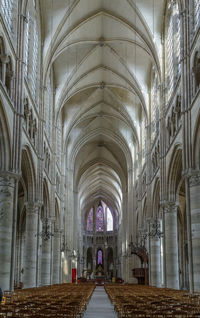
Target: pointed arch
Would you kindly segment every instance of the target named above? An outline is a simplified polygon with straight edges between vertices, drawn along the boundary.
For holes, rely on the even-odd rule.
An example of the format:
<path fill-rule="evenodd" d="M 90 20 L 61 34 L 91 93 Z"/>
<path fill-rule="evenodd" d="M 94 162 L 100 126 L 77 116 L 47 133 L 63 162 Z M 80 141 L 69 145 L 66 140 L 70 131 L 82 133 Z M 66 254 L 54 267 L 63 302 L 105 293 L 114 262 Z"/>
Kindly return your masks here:
<path fill-rule="evenodd" d="M 9 127 L 6 115 L 2 104 L 0 99 L 0 171 L 5 171 L 10 169 L 11 167 L 11 141 Z"/>
<path fill-rule="evenodd" d="M 48 185 L 46 179 L 44 179 L 43 184 L 43 205 L 42 218 L 48 218 L 50 215 L 50 199 Z"/>
<path fill-rule="evenodd" d="M 160 208 L 160 181 L 158 177 L 155 183 L 153 194 L 153 202 L 152 209 L 153 217 L 158 217 Z"/>
<path fill-rule="evenodd" d="M 36 175 L 34 163 L 31 151 L 28 145 L 26 145 L 22 150 L 22 161 L 21 165 L 22 177 L 26 186 L 27 192 L 27 199 L 29 202 L 33 202 L 35 201 L 36 193 Z"/>
<path fill-rule="evenodd" d="M 193 143 L 192 148 L 193 146 L 192 153 L 192 165 L 194 169 L 200 170 L 200 108 L 199 110 L 196 122 L 195 122 L 193 138 Z"/>
<path fill-rule="evenodd" d="M 177 144 L 174 148 L 173 154 L 170 162 L 168 174 L 168 197 L 169 201 L 174 202 L 176 202 L 176 198 L 178 187 L 182 178 L 182 149 L 180 144 Z"/>
<path fill-rule="evenodd" d="M 60 227 L 60 223 L 61 225 L 60 219 L 60 215 L 59 206 L 57 198 L 55 198 L 55 224 L 59 229 Z"/>

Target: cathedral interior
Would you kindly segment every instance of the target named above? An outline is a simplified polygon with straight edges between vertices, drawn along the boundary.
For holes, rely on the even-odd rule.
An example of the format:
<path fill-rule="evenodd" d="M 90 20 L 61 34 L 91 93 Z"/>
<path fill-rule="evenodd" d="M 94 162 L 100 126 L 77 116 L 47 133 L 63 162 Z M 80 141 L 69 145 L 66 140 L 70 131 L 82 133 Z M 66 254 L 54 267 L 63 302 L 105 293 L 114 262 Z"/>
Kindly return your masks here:
<path fill-rule="evenodd" d="M 195 292 L 200 292 L 200 0 L 1 0 L 0 5 L 0 286 L 3 291 L 19 288 L 29 288 L 88 280 L 100 282 L 120 282 Z"/>

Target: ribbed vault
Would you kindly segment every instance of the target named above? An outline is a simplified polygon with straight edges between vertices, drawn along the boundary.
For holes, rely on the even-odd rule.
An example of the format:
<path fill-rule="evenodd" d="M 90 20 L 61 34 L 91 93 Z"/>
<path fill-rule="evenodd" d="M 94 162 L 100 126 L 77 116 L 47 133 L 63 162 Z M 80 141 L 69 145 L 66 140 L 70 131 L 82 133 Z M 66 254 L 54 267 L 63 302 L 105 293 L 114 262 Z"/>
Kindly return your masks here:
<path fill-rule="evenodd" d="M 133 170 L 141 142 L 141 124 L 145 119 L 148 123 L 149 109 L 149 86 L 152 67 L 157 70 L 159 77 L 161 72 L 161 59 L 160 52 L 161 44 L 162 16 L 164 8 L 164 0 L 149 1 L 145 0 L 114 0 L 90 0 L 58 1 L 46 0 L 40 2 L 42 11 L 43 35 L 45 39 L 43 60 L 44 66 L 44 87 L 48 80 L 50 71 L 53 77 L 55 102 L 55 117 L 61 116 L 66 157 L 65 165 L 68 170 L 73 171 L 73 187 L 78 195 L 80 210 L 85 211 L 96 201 L 102 199 L 120 215 L 122 206 L 123 194 L 127 191 L 128 183 L 128 173 Z"/>

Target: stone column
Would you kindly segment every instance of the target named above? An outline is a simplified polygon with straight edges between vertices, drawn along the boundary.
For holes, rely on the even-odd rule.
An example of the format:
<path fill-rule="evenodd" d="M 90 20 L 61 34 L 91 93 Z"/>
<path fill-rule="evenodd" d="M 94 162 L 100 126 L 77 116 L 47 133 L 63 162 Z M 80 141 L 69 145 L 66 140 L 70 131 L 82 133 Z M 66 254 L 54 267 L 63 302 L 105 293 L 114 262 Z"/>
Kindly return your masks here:
<path fill-rule="evenodd" d="M 61 261 L 61 248 L 60 244 L 61 240 L 61 233 L 59 229 L 55 229 L 54 233 L 53 246 L 53 284 L 57 284 L 60 283 L 60 279 Z"/>
<path fill-rule="evenodd" d="M 193 271 L 194 291 L 200 292 L 200 172 L 199 172 L 194 175 L 190 177 L 190 203 L 191 217 L 192 239 L 192 246 L 193 266 Z"/>
<path fill-rule="evenodd" d="M 165 208 L 165 227 L 164 231 L 165 239 L 166 263 L 166 287 L 169 288 L 179 289 L 179 274 L 178 253 L 178 241 L 177 220 L 177 206 L 173 203 L 169 203 Z"/>
<path fill-rule="evenodd" d="M 41 269 L 41 285 L 50 285 L 51 279 L 51 239 L 52 238 L 48 239 L 43 238 L 42 241 L 42 252 Z M 48 221 L 48 226 L 49 224 L 49 219 Z"/>
<path fill-rule="evenodd" d="M 151 255 L 150 253 L 151 261 L 151 266 L 150 270 L 151 284 L 152 286 L 161 287 L 161 239 L 157 237 L 150 237 L 150 247 Z"/>
<path fill-rule="evenodd" d="M 36 285 L 36 279 L 37 257 L 37 236 L 38 214 L 38 208 L 32 203 L 27 205 L 26 222 L 26 235 L 24 257 L 24 279 L 23 277 L 24 288 L 28 288 L 35 287 Z"/>
<path fill-rule="evenodd" d="M 7 177 L 0 177 L 0 283 L 2 290 L 10 290 L 11 270 L 11 262 L 12 240 L 13 218 L 13 213 L 14 191 L 14 179 L 6 176 Z"/>

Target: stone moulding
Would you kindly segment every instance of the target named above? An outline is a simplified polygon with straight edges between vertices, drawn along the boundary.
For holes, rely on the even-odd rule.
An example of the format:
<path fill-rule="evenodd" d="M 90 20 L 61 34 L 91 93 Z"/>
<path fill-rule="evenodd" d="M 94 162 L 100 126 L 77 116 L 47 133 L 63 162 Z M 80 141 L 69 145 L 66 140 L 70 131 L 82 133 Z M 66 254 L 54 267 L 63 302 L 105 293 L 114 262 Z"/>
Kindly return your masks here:
<path fill-rule="evenodd" d="M 190 176 L 189 181 L 189 183 L 190 187 L 197 186 L 199 186 L 200 184 L 200 173 Z"/>

